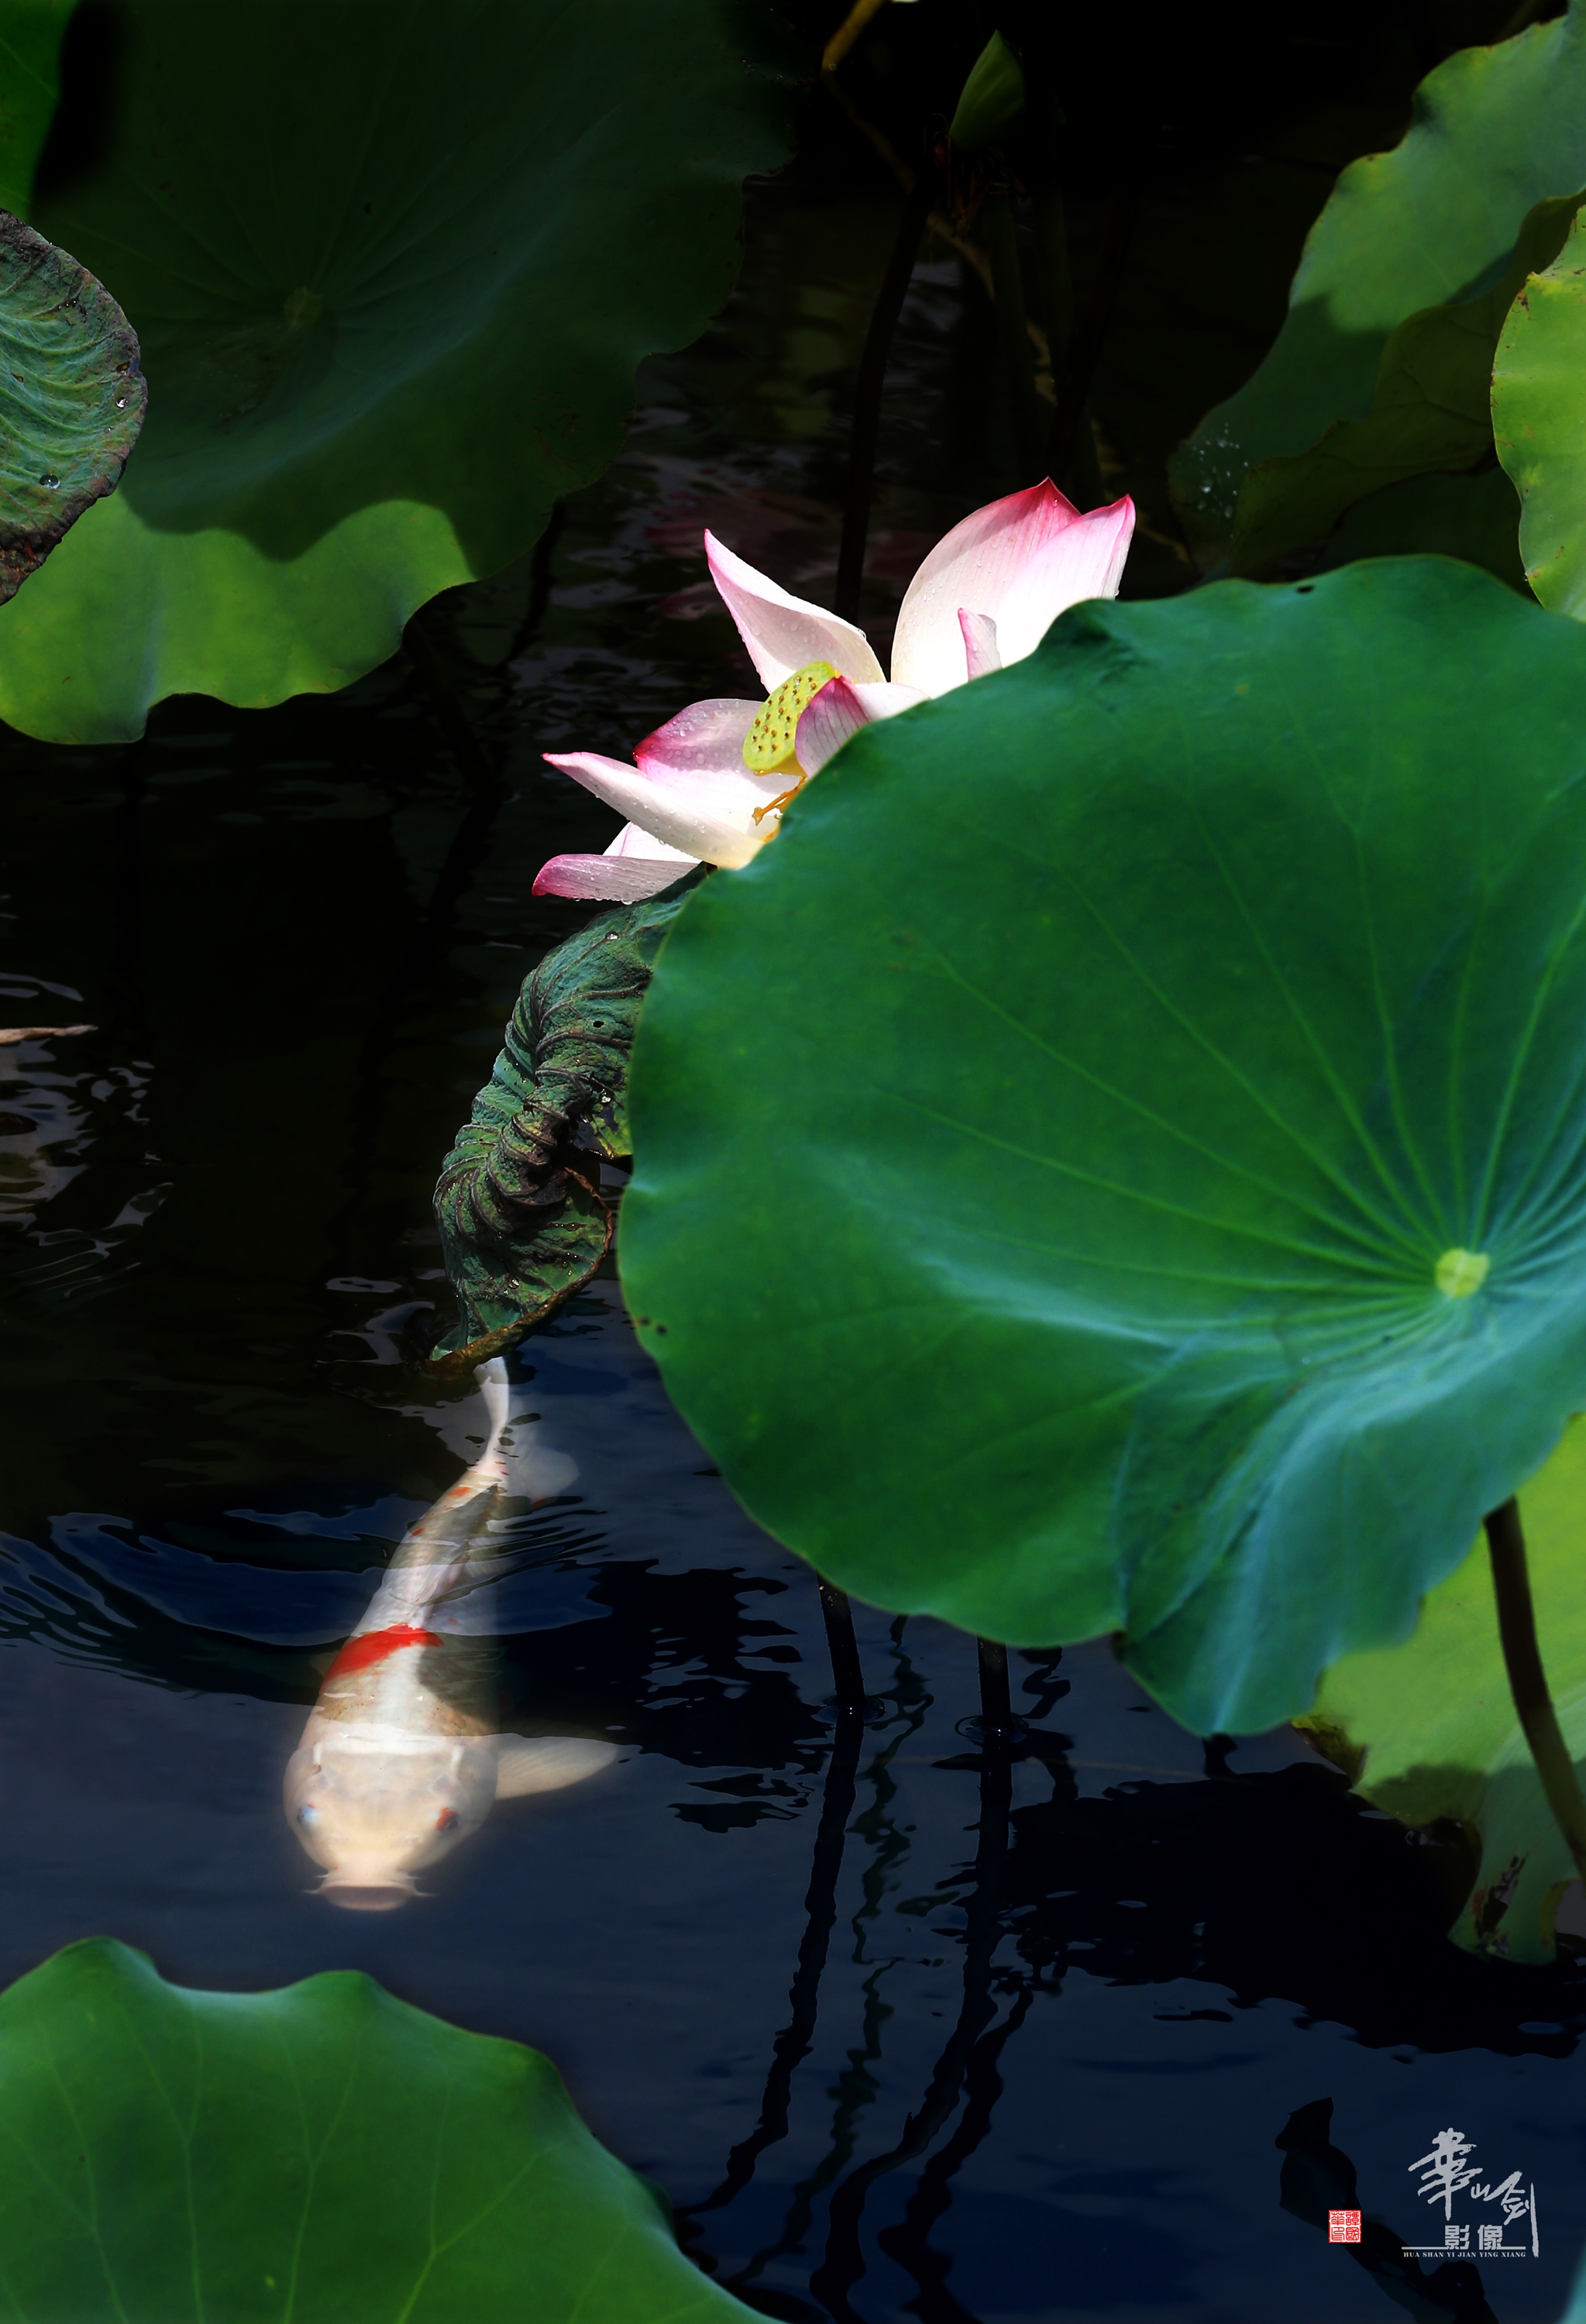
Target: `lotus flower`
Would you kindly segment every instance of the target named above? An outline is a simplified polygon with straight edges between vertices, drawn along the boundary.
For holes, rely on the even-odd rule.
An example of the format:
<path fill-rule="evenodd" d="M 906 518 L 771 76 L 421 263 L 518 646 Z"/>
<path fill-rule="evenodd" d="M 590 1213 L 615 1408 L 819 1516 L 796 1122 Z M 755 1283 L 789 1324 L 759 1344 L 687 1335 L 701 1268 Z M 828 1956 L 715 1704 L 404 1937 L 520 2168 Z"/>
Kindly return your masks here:
<path fill-rule="evenodd" d="M 985 506 L 955 526 L 924 559 L 906 592 L 897 623 L 890 683 L 860 628 L 783 590 L 705 533 L 711 575 L 768 693 L 767 700 L 711 699 L 691 705 L 640 743 L 633 766 L 594 753 L 546 754 L 548 760 L 630 819 L 603 855 L 558 855 L 538 873 L 533 892 L 592 900 L 636 901 L 661 890 L 698 862 L 741 868 L 776 834 L 785 803 L 859 728 L 1025 658 L 1060 613 L 1083 599 L 1116 594 L 1135 521 L 1131 499 L 1083 515 L 1047 481 Z"/>

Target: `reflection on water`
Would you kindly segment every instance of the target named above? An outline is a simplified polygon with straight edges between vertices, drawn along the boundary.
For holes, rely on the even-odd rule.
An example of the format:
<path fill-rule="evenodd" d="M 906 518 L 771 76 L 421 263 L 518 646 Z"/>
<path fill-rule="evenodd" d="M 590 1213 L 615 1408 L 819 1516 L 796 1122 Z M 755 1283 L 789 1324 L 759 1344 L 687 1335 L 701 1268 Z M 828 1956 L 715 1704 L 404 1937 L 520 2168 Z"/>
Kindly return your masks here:
<path fill-rule="evenodd" d="M 1310 2324 L 1390 2311 L 1376 2279 L 1280 2202 L 1296 2166 L 1276 2143 L 1297 2111 L 1327 2098 L 1366 2210 L 1402 2211 L 1406 2166 L 1445 2119 L 1478 2127 L 1490 2151 L 1524 2151 L 1551 2215 L 1552 2246 L 1490 2290 L 1503 2324 L 1556 2315 L 1582 2216 L 1576 2096 L 1586 1983 L 1576 1970 L 1498 1970 L 1441 1941 L 1459 1850 L 1411 1847 L 1291 1736 L 1206 1753 L 1148 1705 L 1104 1646 L 1010 1657 L 1014 1698 L 1030 1726 L 1004 1750 L 960 1732 L 979 1707 L 973 1644 L 932 1623 L 857 1613 L 872 1720 L 842 1722 L 813 1578 L 743 1518 L 671 1412 L 606 1279 L 515 1360 L 512 1409 L 552 1497 L 505 1515 L 482 1607 L 455 1600 L 447 1641 L 497 1653 L 495 1733 L 607 1738 L 623 1762 L 604 1779 L 494 1811 L 400 1914 L 328 1914 L 281 1818 L 277 1781 L 340 1643 L 375 1598 L 391 1546 L 423 1513 L 410 1502 L 260 1492 L 169 1529 L 78 1512 L 48 1545 L 11 1541 L 0 1602 L 7 1650 L 0 1721 L 9 1858 L 0 1976 L 91 1929 L 145 1945 L 171 1977 L 225 1987 L 264 1987 L 329 1965 L 364 1966 L 406 1999 L 549 2050 L 599 2134 L 669 2189 L 695 2256 L 772 2315 L 866 2319 L 1295 2318 Z M 484 1450 L 478 1397 L 435 1406 L 453 1461 Z"/>
<path fill-rule="evenodd" d="M 401 1541 L 366 1612 L 334 1659 L 301 1740 L 287 1765 L 283 1787 L 286 1813 L 305 1849 L 327 1869 L 319 1892 L 345 1908 L 391 1910 L 416 1893 L 415 1874 L 434 1865 L 478 1829 L 497 1800 L 562 1788 L 603 1770 L 616 1755 L 611 1743 L 561 1736 L 526 1741 L 495 1731 L 497 1688 L 493 1600 L 512 1556 L 497 1539 L 497 1515 L 514 1495 L 532 1506 L 536 1481 L 531 1425 L 521 1450 L 512 1442 L 508 1365 L 498 1357 L 477 1374 L 489 1420 L 481 1455 Z"/>
<path fill-rule="evenodd" d="M 478 1396 L 438 1387 L 418 1360 L 447 1296 L 428 1205 L 433 1174 L 491 1061 L 520 979 L 580 914 L 529 890 L 547 855 L 604 845 L 612 818 L 537 756 L 576 744 L 619 754 L 686 701 L 746 690 L 731 626 L 701 595 L 700 524 L 816 596 L 835 559 L 844 379 L 895 216 L 886 201 L 799 203 L 796 190 L 761 198 L 742 297 L 699 350 L 648 367 L 630 456 L 567 511 L 550 549 L 435 611 L 502 788 L 466 794 L 422 687 L 400 662 L 341 695 L 250 715 L 177 701 L 133 752 L 5 747 L 13 883 L 2 946 L 15 1023 L 92 1019 L 94 1034 L 0 1052 L 2 1129 L 0 1363 L 8 1426 L 0 1529 L 0 1793 L 6 1833 L 0 1978 L 95 1931 L 144 1946 L 176 1981 L 252 1990 L 346 1964 L 456 2022 L 542 2046 L 600 2136 L 669 2189 L 698 2261 L 772 2316 L 946 2324 L 1336 2324 L 1392 2312 L 1383 2283 L 1282 2203 L 1289 2119 L 1324 2098 L 1364 2209 L 1399 2217 L 1408 2163 L 1447 2121 L 1527 2162 L 1550 2236 L 1489 2289 L 1504 2324 L 1554 2319 L 1586 2221 L 1579 2151 L 1581 1975 L 1473 1962 L 1442 1941 L 1464 1857 L 1457 1840 L 1413 1846 L 1289 1736 L 1208 1753 L 1150 1707 L 1104 1646 L 1010 1658 L 1025 1736 L 1004 1750 L 962 1729 L 980 1708 L 974 1645 L 936 1624 L 856 1610 L 871 1723 L 839 1719 L 813 1577 L 739 1512 L 668 1404 L 605 1277 L 512 1364 L 512 1425 L 532 1475 L 478 1539 L 491 1582 L 410 1625 L 444 1639 L 410 1658 L 422 1692 L 432 1654 L 478 1654 L 477 1737 L 600 1738 L 622 1757 L 608 1775 L 490 1813 L 398 1913 L 332 1914 L 281 1810 L 280 1780 L 348 1635 L 372 1625 L 393 1550 L 485 1447 Z M 904 312 L 865 615 L 878 639 L 917 544 L 1002 488 L 974 403 L 991 365 L 977 289 L 936 261 Z M 1122 309 L 1145 317 L 1117 395 L 1165 443 L 1238 376 L 1181 382 L 1154 354 L 1204 231 L 1176 196 L 1146 217 Z M 1327 181 L 1259 165 L 1296 244 Z"/>

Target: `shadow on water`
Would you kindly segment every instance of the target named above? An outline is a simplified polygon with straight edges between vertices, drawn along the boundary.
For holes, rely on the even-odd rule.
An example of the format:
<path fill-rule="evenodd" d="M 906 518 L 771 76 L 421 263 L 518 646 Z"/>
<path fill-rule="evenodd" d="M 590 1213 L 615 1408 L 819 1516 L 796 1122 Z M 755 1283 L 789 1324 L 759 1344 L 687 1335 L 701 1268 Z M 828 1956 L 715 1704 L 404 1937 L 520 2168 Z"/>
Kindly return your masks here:
<path fill-rule="evenodd" d="M 1451 2317 L 1459 2324 L 1498 2324 L 1484 2294 L 1478 2268 L 1471 2260 L 1446 2260 L 1431 2271 L 1403 2255 L 1405 2239 L 1378 2218 L 1362 2218 L 1360 2243 L 1342 2246 L 1347 2254 L 1417 2324 L 1440 2324 Z M 1276 2142 L 1284 2153 L 1280 2187 L 1281 2208 L 1326 2233 L 1330 2209 L 1360 2209 L 1356 2169 L 1349 2157 L 1331 2143 L 1329 2133 L 1333 2102 L 1323 2098 L 1296 2110 Z"/>

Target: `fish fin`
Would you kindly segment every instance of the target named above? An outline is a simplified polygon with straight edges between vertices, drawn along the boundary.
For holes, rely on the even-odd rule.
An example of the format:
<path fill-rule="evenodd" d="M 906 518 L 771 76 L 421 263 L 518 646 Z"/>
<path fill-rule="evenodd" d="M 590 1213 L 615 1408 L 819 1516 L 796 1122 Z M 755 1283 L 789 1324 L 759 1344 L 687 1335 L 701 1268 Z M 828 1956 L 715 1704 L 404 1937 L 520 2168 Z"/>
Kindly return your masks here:
<path fill-rule="evenodd" d="M 574 1737 L 547 1737 L 527 1740 L 514 1737 L 498 1738 L 496 1795 L 499 1799 L 561 1788 L 586 1779 L 609 1766 L 617 1756 L 616 1745 Z"/>
<path fill-rule="evenodd" d="M 569 1491 L 581 1476 L 578 1462 L 569 1454 L 549 1447 L 541 1448 L 537 1436 L 529 1442 L 523 1466 L 525 1493 L 533 1507 Z"/>

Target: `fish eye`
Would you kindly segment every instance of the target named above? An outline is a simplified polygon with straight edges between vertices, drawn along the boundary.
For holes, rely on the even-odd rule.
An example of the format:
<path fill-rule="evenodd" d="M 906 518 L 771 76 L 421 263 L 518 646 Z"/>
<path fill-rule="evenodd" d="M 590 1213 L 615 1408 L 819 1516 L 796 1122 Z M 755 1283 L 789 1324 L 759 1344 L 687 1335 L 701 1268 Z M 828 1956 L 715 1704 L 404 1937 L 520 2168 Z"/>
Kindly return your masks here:
<path fill-rule="evenodd" d="M 309 1826 L 317 1820 L 318 1811 L 311 1805 L 302 1805 L 297 1812 L 296 1821 L 302 1826 Z"/>
<path fill-rule="evenodd" d="M 456 1811 L 448 1807 L 442 1810 L 436 1818 L 435 1830 L 444 1832 L 455 1829 L 460 1821 L 460 1818 Z"/>

